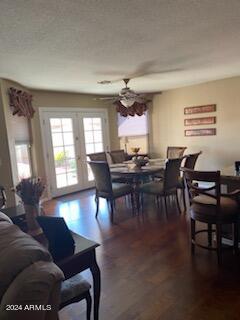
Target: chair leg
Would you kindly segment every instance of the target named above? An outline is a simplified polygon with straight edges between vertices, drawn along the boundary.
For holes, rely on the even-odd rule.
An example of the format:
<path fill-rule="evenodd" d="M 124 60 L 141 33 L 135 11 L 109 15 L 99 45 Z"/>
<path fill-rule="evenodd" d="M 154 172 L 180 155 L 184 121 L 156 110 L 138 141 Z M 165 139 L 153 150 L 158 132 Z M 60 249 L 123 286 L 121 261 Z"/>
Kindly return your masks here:
<path fill-rule="evenodd" d="M 212 245 L 212 224 L 209 223 L 208 226 L 208 246 L 211 247 Z"/>
<path fill-rule="evenodd" d="M 111 214 L 110 212 L 111 216 L 111 222 L 113 223 L 114 218 L 113 220 L 114 212 L 114 200 L 111 199 L 110 202 Z"/>
<path fill-rule="evenodd" d="M 143 211 L 144 201 L 144 194 L 142 193 L 140 193 L 141 207 Z"/>
<path fill-rule="evenodd" d="M 168 216 L 168 212 L 167 199 L 165 194 L 164 196 L 164 204 L 165 208 L 166 216 Z"/>
<path fill-rule="evenodd" d="M 186 205 L 186 199 L 185 188 L 182 188 L 181 192 L 182 192 L 183 203 L 184 207 L 184 212 L 186 213 L 187 210 Z"/>
<path fill-rule="evenodd" d="M 138 192 L 136 192 L 135 197 L 136 204 L 137 214 L 139 214 L 140 208 L 140 193 Z"/>
<path fill-rule="evenodd" d="M 86 296 L 86 301 L 87 307 L 86 316 L 87 320 L 90 320 L 91 318 L 91 313 L 92 303 L 92 299 L 90 293 L 88 292 Z"/>
<path fill-rule="evenodd" d="M 221 224 L 217 223 L 216 225 L 216 229 L 217 245 L 217 251 L 218 265 L 221 265 L 222 263 L 222 231 Z"/>
<path fill-rule="evenodd" d="M 96 205 L 96 212 L 95 217 L 97 218 L 99 210 L 99 197 L 97 196 L 95 197 Z"/>
<path fill-rule="evenodd" d="M 157 207 L 159 210 L 160 205 L 159 204 L 159 196 L 156 196 Z"/>
<path fill-rule="evenodd" d="M 239 250 L 238 249 L 238 222 L 235 222 L 233 225 L 233 230 L 234 246 L 234 250 L 235 254 L 238 254 Z"/>
<path fill-rule="evenodd" d="M 195 252 L 195 220 L 191 218 L 191 251 L 193 255 Z"/>
<path fill-rule="evenodd" d="M 135 212 L 134 211 L 134 197 L 133 193 L 130 194 L 131 198 L 131 201 L 132 211 L 133 216 Z"/>
<path fill-rule="evenodd" d="M 181 210 L 179 202 L 177 190 L 176 190 L 175 194 L 177 205 L 177 209 L 178 207 L 179 214 L 181 214 Z"/>

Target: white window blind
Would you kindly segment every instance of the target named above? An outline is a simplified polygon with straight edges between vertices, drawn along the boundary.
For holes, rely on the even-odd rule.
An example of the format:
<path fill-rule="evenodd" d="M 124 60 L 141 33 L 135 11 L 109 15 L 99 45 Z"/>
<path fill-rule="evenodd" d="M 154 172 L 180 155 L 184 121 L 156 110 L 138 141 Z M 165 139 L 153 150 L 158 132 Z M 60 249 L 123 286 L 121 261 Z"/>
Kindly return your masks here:
<path fill-rule="evenodd" d="M 130 136 L 138 136 L 147 135 L 148 133 L 148 118 L 147 113 L 140 116 L 136 115 L 132 117 L 133 116 L 123 117 L 118 114 L 118 135 L 119 137 Z"/>

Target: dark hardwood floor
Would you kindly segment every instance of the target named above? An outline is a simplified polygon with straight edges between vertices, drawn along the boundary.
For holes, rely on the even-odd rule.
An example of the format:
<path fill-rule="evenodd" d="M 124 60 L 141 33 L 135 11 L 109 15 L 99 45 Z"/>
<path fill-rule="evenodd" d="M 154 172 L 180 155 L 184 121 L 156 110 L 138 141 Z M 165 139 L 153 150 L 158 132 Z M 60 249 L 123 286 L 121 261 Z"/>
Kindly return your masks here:
<path fill-rule="evenodd" d="M 100 320 L 107 320 L 204 320 L 229 320 L 240 319 L 240 261 L 239 256 L 234 256 L 231 250 L 224 252 L 223 259 L 223 265 L 220 269 L 217 264 L 216 253 L 196 248 L 196 255 L 192 257 L 190 251 L 189 223 L 187 214 L 179 215 L 174 204 L 169 210 L 168 220 L 163 209 L 157 209 L 152 198 L 146 201 L 143 213 L 137 216 L 132 216 L 130 204 L 126 204 L 124 198 L 116 201 L 115 225 L 111 224 L 105 200 L 101 200 L 98 220 L 95 219 L 95 211 L 94 192 L 90 190 L 56 199 L 43 204 L 46 214 L 64 217 L 70 229 L 102 244 L 97 250 L 97 258 L 101 270 L 102 282 L 102 288 L 100 308 Z M 69 306 L 60 312 L 60 320 L 70 319 L 75 320 L 85 319 L 85 302 Z M 85 271 L 85 276 L 91 280 L 90 274 Z"/>

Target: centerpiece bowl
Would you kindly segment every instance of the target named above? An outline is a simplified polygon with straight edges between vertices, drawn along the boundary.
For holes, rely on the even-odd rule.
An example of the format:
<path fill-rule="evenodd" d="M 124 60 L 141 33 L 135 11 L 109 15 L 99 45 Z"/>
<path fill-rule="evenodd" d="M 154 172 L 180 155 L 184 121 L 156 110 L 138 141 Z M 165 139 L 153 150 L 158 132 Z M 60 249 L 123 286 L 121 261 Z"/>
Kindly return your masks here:
<path fill-rule="evenodd" d="M 132 159 L 133 163 L 137 166 L 136 167 L 140 168 L 144 166 L 149 162 L 148 158 L 145 157 L 145 158 L 141 156 L 137 156 L 139 157 L 133 157 Z"/>

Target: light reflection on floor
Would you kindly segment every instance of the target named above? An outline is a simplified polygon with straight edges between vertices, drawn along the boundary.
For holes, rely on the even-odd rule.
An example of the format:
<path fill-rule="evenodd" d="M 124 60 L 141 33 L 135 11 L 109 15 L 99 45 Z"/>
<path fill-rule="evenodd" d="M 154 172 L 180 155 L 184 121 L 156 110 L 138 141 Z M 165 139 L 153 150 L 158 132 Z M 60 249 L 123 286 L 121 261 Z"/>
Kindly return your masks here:
<path fill-rule="evenodd" d="M 84 217 L 84 213 L 86 213 L 86 206 L 81 204 L 81 199 L 77 199 L 77 200 L 68 201 L 66 202 L 62 202 L 58 204 L 58 210 L 59 216 L 63 217 L 67 223 Z M 101 212 L 101 214 L 107 214 L 108 207 L 107 203 L 105 199 L 100 199 L 99 204 L 99 212 Z M 94 197 L 91 197 L 91 201 L 89 201 L 88 208 L 87 208 L 91 213 L 92 215 L 92 211 L 95 215 L 96 208 L 96 204 L 94 200 Z"/>

